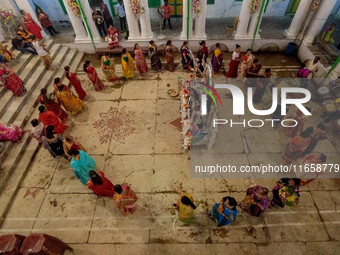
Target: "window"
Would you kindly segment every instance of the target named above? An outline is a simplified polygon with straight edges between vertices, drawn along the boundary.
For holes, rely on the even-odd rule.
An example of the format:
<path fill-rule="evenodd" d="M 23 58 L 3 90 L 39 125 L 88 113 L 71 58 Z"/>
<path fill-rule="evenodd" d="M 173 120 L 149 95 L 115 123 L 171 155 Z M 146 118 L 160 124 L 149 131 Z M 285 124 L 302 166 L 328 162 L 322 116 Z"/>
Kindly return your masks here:
<path fill-rule="evenodd" d="M 160 6 L 161 6 L 161 0 L 148 0 L 149 9 L 150 8 L 156 8 Z"/>
<path fill-rule="evenodd" d="M 215 0 L 207 0 L 207 4 L 211 5 L 215 4 Z"/>

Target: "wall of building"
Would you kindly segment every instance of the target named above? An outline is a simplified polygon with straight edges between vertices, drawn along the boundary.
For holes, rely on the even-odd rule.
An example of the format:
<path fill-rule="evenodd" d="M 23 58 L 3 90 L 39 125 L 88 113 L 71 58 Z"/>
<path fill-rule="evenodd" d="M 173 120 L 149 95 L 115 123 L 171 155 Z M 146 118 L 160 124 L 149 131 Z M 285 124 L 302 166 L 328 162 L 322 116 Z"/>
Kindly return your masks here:
<path fill-rule="evenodd" d="M 35 8 L 33 2 L 40 6 L 43 11 L 50 17 L 50 20 L 56 22 L 60 20 L 69 20 L 68 15 L 64 13 L 62 8 L 58 0 L 27 0 L 35 11 Z"/>

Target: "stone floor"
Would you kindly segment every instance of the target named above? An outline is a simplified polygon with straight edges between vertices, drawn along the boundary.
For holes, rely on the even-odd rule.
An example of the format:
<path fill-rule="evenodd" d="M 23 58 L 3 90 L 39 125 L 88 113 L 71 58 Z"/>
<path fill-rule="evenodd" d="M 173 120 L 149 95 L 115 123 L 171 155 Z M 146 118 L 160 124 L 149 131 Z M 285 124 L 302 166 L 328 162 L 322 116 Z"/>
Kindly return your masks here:
<path fill-rule="evenodd" d="M 274 208 L 267 211 L 259 218 L 251 217 L 241 211 L 236 222 L 227 227 L 218 228 L 205 214 L 224 196 L 231 195 L 241 202 L 248 186 L 260 184 L 271 189 L 275 183 L 275 179 L 191 179 L 189 171 L 189 160 L 190 154 L 182 149 L 180 130 L 169 123 L 179 117 L 179 100 L 171 98 L 166 94 L 169 89 L 177 89 L 177 77 L 188 77 L 178 67 L 176 72 L 149 73 L 148 76 L 112 84 L 105 80 L 99 69 L 98 71 L 106 86 L 102 92 L 95 92 L 85 75 L 80 73 L 79 76 L 88 95 L 86 99 L 87 109 L 76 117 L 70 119 L 68 132 L 80 141 L 97 162 L 97 170 L 103 170 L 113 183 L 128 183 L 138 193 L 137 211 L 133 216 L 122 217 L 115 209 L 111 198 L 99 198 L 75 178 L 68 161 L 64 159 L 53 159 L 44 148 L 40 148 L 16 196 L 0 229 L 0 233 L 11 233 L 28 234 L 32 232 L 42 232 L 55 236 L 70 244 L 77 255 L 118 254 L 157 254 L 272 254 L 283 253 L 290 254 L 293 249 L 295 254 L 339 254 L 340 244 L 340 182 L 335 179 L 318 179 L 302 188 L 300 202 L 297 207 Z M 196 219 L 190 226 L 177 222 L 173 224 L 176 217 L 172 204 L 178 199 L 178 195 L 171 191 L 169 184 L 174 184 L 192 194 L 198 207 L 196 211 Z M 330 139 L 321 142 L 316 149 L 326 148 L 328 153 L 339 159 L 340 144 L 338 135 L 330 132 Z M 254 155 L 247 156 L 241 151 L 234 151 L 233 160 L 239 163 L 249 164 L 258 158 Z M 254 146 L 262 159 L 269 155 L 265 147 L 260 147 L 254 142 Z M 271 160 L 279 164 L 281 151 L 276 151 Z M 264 60 L 263 65 L 283 64 L 268 57 L 268 62 Z M 256 133 L 249 135 L 250 141 L 258 141 Z M 317 104 L 312 105 L 317 114 L 321 114 Z M 102 128 L 97 128 L 100 120 Z"/>

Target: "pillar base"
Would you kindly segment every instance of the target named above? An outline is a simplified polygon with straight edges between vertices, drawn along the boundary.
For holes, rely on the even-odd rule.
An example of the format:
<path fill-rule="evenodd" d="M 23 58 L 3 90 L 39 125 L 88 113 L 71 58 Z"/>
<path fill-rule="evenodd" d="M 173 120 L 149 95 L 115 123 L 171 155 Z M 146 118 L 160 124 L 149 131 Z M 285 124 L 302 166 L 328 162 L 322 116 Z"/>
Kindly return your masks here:
<path fill-rule="evenodd" d="M 76 37 L 74 40 L 75 43 L 85 43 L 83 44 L 88 43 L 92 43 L 91 38 L 86 36 L 87 37 Z M 101 43 L 102 41 L 98 39 L 94 39 L 94 43 Z"/>
<path fill-rule="evenodd" d="M 234 39 L 251 39 L 254 37 L 248 34 L 238 34 L 236 33 L 234 37 Z"/>
<path fill-rule="evenodd" d="M 152 37 L 140 37 L 142 36 L 137 37 L 133 37 L 129 36 L 127 41 L 129 42 L 140 41 L 149 41 L 153 39 L 154 39 L 153 35 Z"/>
<path fill-rule="evenodd" d="M 199 40 L 207 40 L 207 35 L 205 34 L 196 34 L 194 35 L 193 35 L 192 39 Z"/>
<path fill-rule="evenodd" d="M 295 34 L 288 31 L 290 30 L 286 29 L 284 31 L 284 35 L 285 35 L 287 39 L 293 39 L 297 38 L 298 34 Z"/>
<path fill-rule="evenodd" d="M 315 40 L 307 37 L 305 37 L 302 42 L 307 46 L 313 44 L 314 41 Z"/>
<path fill-rule="evenodd" d="M 188 34 L 184 34 L 182 32 L 179 39 L 184 41 L 188 40 L 187 35 Z M 189 40 L 192 39 L 193 39 L 193 34 L 191 34 L 193 33 L 189 34 Z"/>

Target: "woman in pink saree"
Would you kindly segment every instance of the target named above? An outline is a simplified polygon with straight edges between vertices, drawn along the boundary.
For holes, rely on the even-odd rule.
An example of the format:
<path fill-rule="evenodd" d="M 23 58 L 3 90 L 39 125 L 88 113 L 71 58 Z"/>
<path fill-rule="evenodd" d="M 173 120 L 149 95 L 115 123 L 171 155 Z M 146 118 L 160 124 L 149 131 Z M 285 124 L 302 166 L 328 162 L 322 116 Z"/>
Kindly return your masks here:
<path fill-rule="evenodd" d="M 99 78 L 98 73 L 96 71 L 94 67 L 90 66 L 90 61 L 88 60 L 86 60 L 83 66 L 84 73 L 85 72 L 86 72 L 88 77 L 91 81 L 95 89 L 95 91 L 100 91 L 104 88 L 104 84 L 102 82 Z"/>
<path fill-rule="evenodd" d="M 0 141 L 7 141 L 16 142 L 20 141 L 21 138 L 24 132 L 22 129 L 14 125 L 7 124 L 4 125 L 0 123 Z"/>
<path fill-rule="evenodd" d="M 117 207 L 122 214 L 123 215 L 133 214 L 135 211 L 135 204 L 138 199 L 137 195 L 136 194 L 133 190 L 131 190 L 130 186 L 126 185 L 115 185 L 114 187 L 114 191 L 115 193 L 113 197 L 115 207 Z"/>
<path fill-rule="evenodd" d="M 134 51 L 136 64 L 137 69 L 143 77 L 148 71 L 148 67 L 146 61 L 144 57 L 143 52 L 139 45 L 136 43 L 134 47 Z"/>

